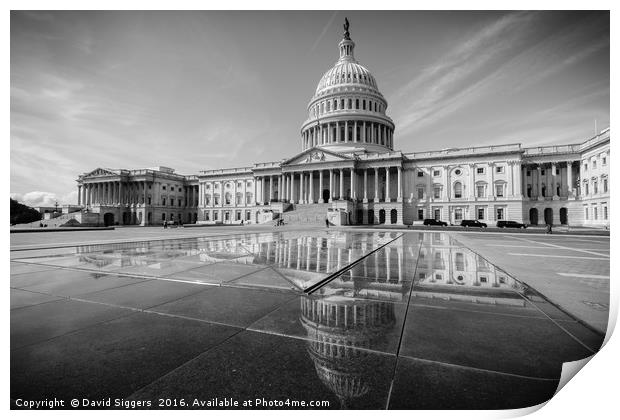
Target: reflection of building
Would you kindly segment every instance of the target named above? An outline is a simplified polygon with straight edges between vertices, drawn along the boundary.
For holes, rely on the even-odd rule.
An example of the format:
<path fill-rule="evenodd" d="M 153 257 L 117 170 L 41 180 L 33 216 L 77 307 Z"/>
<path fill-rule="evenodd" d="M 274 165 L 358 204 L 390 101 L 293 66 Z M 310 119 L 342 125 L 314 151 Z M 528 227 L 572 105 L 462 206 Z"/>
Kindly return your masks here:
<path fill-rule="evenodd" d="M 97 169 L 78 178 L 78 202 L 100 215 L 100 224 L 161 224 L 164 220 L 173 221 L 215 223 L 265 222 L 281 216 L 293 222 L 304 220 L 321 221 L 328 215 L 342 215 L 332 219 L 338 223 L 389 224 L 410 224 L 425 218 L 437 218 L 457 224 L 463 219 L 479 219 L 489 223 L 509 219 L 534 224 L 609 225 L 609 168 L 610 130 L 605 130 L 587 141 L 574 144 L 524 148 L 520 144 L 446 149 L 437 151 L 405 153 L 394 149 L 395 125 L 386 112 L 388 105 L 373 76 L 354 56 L 355 43 L 347 35 L 339 44 L 339 59 L 322 77 L 308 106 L 308 119 L 300 126 L 301 153 L 283 161 L 257 163 L 250 167 L 207 170 L 191 176 L 182 176 L 167 168 L 131 170 Z"/>

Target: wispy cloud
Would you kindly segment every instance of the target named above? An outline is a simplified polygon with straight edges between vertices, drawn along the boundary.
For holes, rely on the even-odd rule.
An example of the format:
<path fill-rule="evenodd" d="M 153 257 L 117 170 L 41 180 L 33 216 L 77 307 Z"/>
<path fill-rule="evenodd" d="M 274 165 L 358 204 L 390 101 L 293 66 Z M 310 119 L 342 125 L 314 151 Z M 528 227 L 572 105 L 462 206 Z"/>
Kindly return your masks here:
<path fill-rule="evenodd" d="M 335 11 L 331 16 L 319 35 L 314 42 L 311 48 L 310 47 L 310 52 L 313 52 L 316 48 L 332 24 L 338 13 L 338 11 Z"/>

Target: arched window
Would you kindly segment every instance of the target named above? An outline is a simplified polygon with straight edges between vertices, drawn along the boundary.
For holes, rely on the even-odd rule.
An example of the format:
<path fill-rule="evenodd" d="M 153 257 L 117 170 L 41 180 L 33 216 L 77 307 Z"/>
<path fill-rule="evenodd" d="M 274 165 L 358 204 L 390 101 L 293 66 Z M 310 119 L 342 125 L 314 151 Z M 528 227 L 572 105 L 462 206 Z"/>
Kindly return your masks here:
<path fill-rule="evenodd" d="M 456 182 L 453 187 L 454 194 L 454 198 L 462 198 L 462 192 L 463 188 L 461 183 L 460 182 Z"/>
<path fill-rule="evenodd" d="M 355 109 L 359 109 L 359 99 L 356 99 L 355 105 Z"/>
<path fill-rule="evenodd" d="M 365 110 L 366 110 L 366 100 L 363 100 L 362 103 L 362 109 Z"/>

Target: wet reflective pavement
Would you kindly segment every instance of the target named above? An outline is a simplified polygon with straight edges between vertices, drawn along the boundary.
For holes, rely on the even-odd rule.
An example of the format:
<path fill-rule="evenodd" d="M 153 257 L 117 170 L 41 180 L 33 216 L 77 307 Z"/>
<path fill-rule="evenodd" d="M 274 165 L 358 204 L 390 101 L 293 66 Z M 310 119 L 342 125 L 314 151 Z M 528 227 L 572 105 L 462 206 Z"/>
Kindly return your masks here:
<path fill-rule="evenodd" d="M 159 398 L 202 399 L 329 401 L 329 408 L 422 409 L 490 409 L 527 407 L 548 400 L 555 392 L 564 362 L 585 358 L 599 350 L 604 337 L 586 327 L 507 274 L 455 240 L 449 233 L 293 231 L 237 235 L 224 238 L 198 238 L 85 246 L 11 252 L 11 399 L 71 398 L 145 400 L 156 402 Z"/>

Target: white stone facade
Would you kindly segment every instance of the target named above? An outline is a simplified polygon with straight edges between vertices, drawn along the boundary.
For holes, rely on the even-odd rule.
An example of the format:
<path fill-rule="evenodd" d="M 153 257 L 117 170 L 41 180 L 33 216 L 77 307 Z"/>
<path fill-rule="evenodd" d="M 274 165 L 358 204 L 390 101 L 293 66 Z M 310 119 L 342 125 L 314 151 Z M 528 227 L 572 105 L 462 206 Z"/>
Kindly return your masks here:
<path fill-rule="evenodd" d="M 339 44 L 340 57 L 333 67 L 323 75 L 308 106 L 308 118 L 301 126 L 302 153 L 283 161 L 259 163 L 249 167 L 200 171 L 199 175 L 183 176 L 168 168 L 137 170 L 98 169 L 78 177 L 79 204 L 106 217 L 105 224 L 161 224 L 164 220 L 188 223 L 261 223 L 310 204 L 327 213 L 329 207 L 346 212 L 345 224 L 416 224 L 430 217 L 458 225 L 464 219 L 477 219 L 494 226 L 498 220 L 513 220 L 530 224 L 557 224 L 577 226 L 609 226 L 610 208 L 609 192 L 610 130 L 606 129 L 592 138 L 577 144 L 525 148 L 518 144 L 448 149 L 437 151 L 405 153 L 394 149 L 394 124 L 386 112 L 388 105 L 371 73 L 354 58 L 354 43 L 347 34 Z"/>

